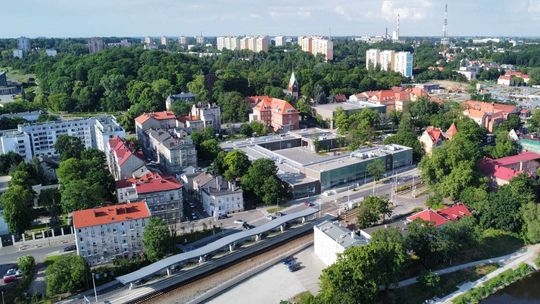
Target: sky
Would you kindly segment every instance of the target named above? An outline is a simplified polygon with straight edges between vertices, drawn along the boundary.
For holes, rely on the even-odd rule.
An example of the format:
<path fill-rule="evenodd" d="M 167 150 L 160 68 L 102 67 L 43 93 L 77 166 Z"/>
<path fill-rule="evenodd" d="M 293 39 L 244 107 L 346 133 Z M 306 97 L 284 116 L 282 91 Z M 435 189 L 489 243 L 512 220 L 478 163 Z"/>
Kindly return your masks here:
<path fill-rule="evenodd" d="M 0 9 L 0 38 L 26 36 L 65 37 L 124 36 L 136 37 L 147 36 L 193 36 L 201 33 L 206 36 L 233 35 L 312 35 L 340 36 L 382 35 L 387 27 L 390 33 L 396 28 L 396 15 L 400 15 L 400 36 L 441 36 L 445 5 L 448 1 L 448 36 L 540 36 L 540 0 L 309 0 L 1 0 Z"/>

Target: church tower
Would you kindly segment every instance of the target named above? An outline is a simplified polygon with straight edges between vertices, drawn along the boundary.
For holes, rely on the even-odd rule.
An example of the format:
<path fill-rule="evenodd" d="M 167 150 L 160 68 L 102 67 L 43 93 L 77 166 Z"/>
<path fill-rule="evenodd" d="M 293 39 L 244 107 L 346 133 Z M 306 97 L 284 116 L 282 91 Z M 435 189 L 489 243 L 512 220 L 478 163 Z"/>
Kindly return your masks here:
<path fill-rule="evenodd" d="M 300 98 L 299 97 L 299 87 L 294 71 L 293 71 L 291 75 L 287 90 L 287 95 L 289 95 L 296 99 Z"/>

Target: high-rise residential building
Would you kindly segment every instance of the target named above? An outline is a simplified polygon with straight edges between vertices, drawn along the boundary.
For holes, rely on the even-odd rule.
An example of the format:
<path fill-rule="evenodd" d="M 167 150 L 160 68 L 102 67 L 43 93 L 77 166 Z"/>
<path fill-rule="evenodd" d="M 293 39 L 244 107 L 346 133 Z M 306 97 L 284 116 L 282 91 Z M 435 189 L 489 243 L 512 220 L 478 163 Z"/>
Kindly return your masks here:
<path fill-rule="evenodd" d="M 21 37 L 17 39 L 17 49 L 21 50 L 24 52 L 29 52 L 31 48 L 31 42 L 29 38 L 23 37 Z"/>
<path fill-rule="evenodd" d="M 216 45 L 218 50 L 228 49 L 229 50 L 242 50 L 246 49 L 250 50 L 254 52 L 268 52 L 269 42 L 269 38 L 266 36 L 259 36 L 255 37 L 245 37 L 241 38 L 237 37 L 217 37 L 217 41 Z"/>
<path fill-rule="evenodd" d="M 54 49 L 46 49 L 45 51 L 47 56 L 52 57 L 58 56 L 57 55 L 57 51 Z"/>
<path fill-rule="evenodd" d="M 260 36 L 256 38 L 255 43 L 255 48 L 254 52 L 258 53 L 259 52 L 268 52 L 269 46 L 269 40 L 268 36 Z"/>
<path fill-rule="evenodd" d="M 412 77 L 413 75 L 413 55 L 409 52 L 397 52 L 395 55 L 395 67 L 394 71 L 397 72 L 401 74 L 405 77 Z"/>
<path fill-rule="evenodd" d="M 168 38 L 164 36 L 163 35 L 160 39 L 160 41 L 161 45 L 166 46 L 167 46 L 168 42 Z"/>
<path fill-rule="evenodd" d="M 153 40 L 152 37 L 148 36 L 144 38 L 144 44 L 149 45 L 153 44 Z"/>
<path fill-rule="evenodd" d="M 136 202 L 128 204 L 121 204 L 75 211 L 73 213 L 73 225 L 75 233 L 75 238 L 77 254 L 85 259 L 89 266 L 93 266 L 101 264 L 111 263 L 115 258 L 131 258 L 136 257 L 144 252 L 142 241 L 145 226 L 151 215 L 151 213 L 145 202 Z"/>
<path fill-rule="evenodd" d="M 395 52 L 391 50 L 385 50 L 371 49 L 366 51 L 366 69 L 376 68 L 378 66 L 385 71 L 393 71 L 397 72 L 401 74 L 405 77 L 412 77 L 413 73 L 413 55 L 409 52 Z"/>
<path fill-rule="evenodd" d="M 380 50 L 378 49 L 370 49 L 366 51 L 366 69 L 374 68 L 378 65 L 380 65 Z"/>
<path fill-rule="evenodd" d="M 205 41 L 205 37 L 201 35 L 200 35 L 196 37 L 196 43 L 199 44 L 204 44 Z"/>
<path fill-rule="evenodd" d="M 333 42 L 329 39 L 324 37 L 316 36 L 298 36 L 298 43 L 304 52 L 308 52 L 316 56 L 316 55 L 320 54 L 324 55 L 326 61 L 333 60 Z"/>
<path fill-rule="evenodd" d="M 178 42 L 179 44 L 184 46 L 188 44 L 188 40 L 186 36 L 181 36 L 178 38 Z"/>
<path fill-rule="evenodd" d="M 285 38 L 282 36 L 276 36 L 275 38 L 274 36 L 275 45 L 276 47 L 280 47 L 285 45 Z"/>
<path fill-rule="evenodd" d="M 391 50 L 385 50 L 380 52 L 379 64 L 381 68 L 381 70 L 386 71 L 390 71 L 394 70 L 395 64 L 395 51 Z"/>
<path fill-rule="evenodd" d="M 91 38 L 90 40 L 89 38 L 88 45 L 89 53 L 91 54 L 99 52 L 103 50 L 104 48 L 104 44 L 103 39 L 99 38 Z"/>

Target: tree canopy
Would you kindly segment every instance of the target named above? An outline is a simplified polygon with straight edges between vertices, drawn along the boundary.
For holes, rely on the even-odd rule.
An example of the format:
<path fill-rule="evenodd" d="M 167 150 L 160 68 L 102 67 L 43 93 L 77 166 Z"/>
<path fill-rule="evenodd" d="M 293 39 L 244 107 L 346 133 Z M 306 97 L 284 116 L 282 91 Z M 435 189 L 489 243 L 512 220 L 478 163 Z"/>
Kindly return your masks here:
<path fill-rule="evenodd" d="M 170 234 L 169 229 L 167 225 L 163 219 L 155 217 L 151 217 L 145 227 L 143 235 L 143 241 L 146 256 L 149 261 L 154 262 L 159 260 L 165 256 L 166 254 L 171 253 L 174 245 L 174 241 Z"/>

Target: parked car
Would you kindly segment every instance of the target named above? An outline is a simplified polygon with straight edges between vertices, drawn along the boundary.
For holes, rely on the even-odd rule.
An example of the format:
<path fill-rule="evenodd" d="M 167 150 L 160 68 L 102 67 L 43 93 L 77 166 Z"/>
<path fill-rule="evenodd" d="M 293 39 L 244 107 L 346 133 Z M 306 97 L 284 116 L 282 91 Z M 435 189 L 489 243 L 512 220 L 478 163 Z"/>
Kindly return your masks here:
<path fill-rule="evenodd" d="M 311 202 L 305 202 L 304 205 L 308 207 L 314 206 L 313 205 L 313 203 Z"/>
<path fill-rule="evenodd" d="M 267 218 L 265 219 L 271 220 L 275 219 L 275 217 L 271 215 L 269 215 L 265 217 Z"/>
<path fill-rule="evenodd" d="M 18 280 L 17 276 L 13 275 L 5 275 L 3 278 L 3 280 L 5 284 L 16 281 Z"/>
<path fill-rule="evenodd" d="M 234 223 L 237 224 L 243 225 L 245 222 L 245 221 L 241 219 L 234 220 Z"/>
<path fill-rule="evenodd" d="M 287 257 L 282 260 L 282 263 L 288 266 L 294 263 L 296 263 L 295 258 L 291 256 Z"/>
<path fill-rule="evenodd" d="M 218 219 L 227 219 L 229 216 L 226 214 L 222 214 L 218 216 Z"/>
<path fill-rule="evenodd" d="M 73 251 L 76 250 L 76 245 L 70 245 L 63 248 L 64 253 L 65 252 Z"/>
<path fill-rule="evenodd" d="M 285 216 L 286 214 L 282 212 L 277 212 L 275 213 L 277 217 Z"/>

